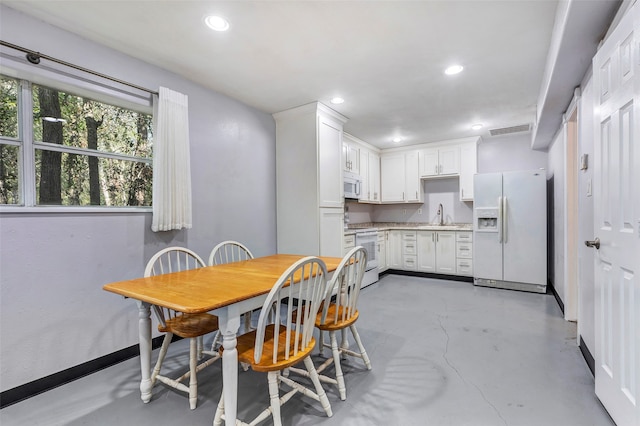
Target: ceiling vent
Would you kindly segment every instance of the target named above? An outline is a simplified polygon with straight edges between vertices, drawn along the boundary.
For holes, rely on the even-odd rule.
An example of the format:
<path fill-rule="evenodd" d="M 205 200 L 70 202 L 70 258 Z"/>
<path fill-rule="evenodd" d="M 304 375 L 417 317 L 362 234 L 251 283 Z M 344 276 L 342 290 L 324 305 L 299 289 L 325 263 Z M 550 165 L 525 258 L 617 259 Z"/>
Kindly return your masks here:
<path fill-rule="evenodd" d="M 532 129 L 530 124 L 524 124 L 520 125 L 509 127 L 494 129 L 490 129 L 490 136 L 498 136 L 516 133 L 528 132 Z"/>

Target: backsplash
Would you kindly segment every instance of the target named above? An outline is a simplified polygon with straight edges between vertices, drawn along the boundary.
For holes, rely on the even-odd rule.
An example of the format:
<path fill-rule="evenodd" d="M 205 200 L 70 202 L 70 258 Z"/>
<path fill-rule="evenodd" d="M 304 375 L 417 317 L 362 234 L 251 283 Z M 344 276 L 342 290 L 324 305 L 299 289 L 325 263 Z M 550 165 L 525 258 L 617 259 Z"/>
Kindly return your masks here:
<path fill-rule="evenodd" d="M 439 204 L 442 204 L 445 216 L 445 223 L 471 223 L 473 219 L 473 204 L 469 202 L 463 202 L 459 200 L 459 178 L 443 178 L 443 179 L 422 180 L 425 202 L 421 204 L 384 204 L 380 205 L 370 204 L 363 204 L 352 201 L 345 203 L 348 210 L 349 224 L 372 222 L 427 223 L 438 223 L 437 211 Z"/>

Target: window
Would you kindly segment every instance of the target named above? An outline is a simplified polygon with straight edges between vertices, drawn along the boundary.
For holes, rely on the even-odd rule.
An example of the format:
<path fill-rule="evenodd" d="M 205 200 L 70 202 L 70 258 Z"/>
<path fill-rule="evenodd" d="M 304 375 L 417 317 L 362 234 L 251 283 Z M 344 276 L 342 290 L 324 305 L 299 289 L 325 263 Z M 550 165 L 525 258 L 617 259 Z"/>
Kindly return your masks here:
<path fill-rule="evenodd" d="M 150 206 L 152 191 L 152 115 L 98 101 L 54 88 L 1 76 L 0 137 L 0 204 L 35 206 Z"/>

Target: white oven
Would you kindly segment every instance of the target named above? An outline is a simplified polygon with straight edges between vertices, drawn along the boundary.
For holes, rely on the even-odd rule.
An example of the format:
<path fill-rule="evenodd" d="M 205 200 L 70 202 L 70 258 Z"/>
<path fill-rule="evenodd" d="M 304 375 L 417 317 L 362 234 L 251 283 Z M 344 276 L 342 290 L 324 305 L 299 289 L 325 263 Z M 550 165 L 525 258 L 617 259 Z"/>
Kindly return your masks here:
<path fill-rule="evenodd" d="M 361 286 L 364 287 L 378 281 L 378 259 L 377 240 L 378 230 L 375 228 L 368 228 L 364 229 L 356 230 L 355 237 L 355 246 L 362 246 L 367 252 L 367 265 L 365 269 L 365 275 Z"/>

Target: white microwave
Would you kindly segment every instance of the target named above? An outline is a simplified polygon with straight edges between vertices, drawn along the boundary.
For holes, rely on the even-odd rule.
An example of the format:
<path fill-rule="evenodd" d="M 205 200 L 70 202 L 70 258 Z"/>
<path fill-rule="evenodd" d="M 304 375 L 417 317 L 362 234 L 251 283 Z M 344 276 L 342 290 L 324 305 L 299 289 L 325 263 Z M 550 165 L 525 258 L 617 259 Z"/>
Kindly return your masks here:
<path fill-rule="evenodd" d="M 344 181 L 344 199 L 361 199 L 362 182 L 362 178 L 358 175 L 354 173 L 348 172 L 344 172 L 343 183 Z"/>

